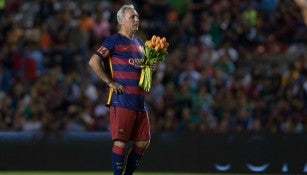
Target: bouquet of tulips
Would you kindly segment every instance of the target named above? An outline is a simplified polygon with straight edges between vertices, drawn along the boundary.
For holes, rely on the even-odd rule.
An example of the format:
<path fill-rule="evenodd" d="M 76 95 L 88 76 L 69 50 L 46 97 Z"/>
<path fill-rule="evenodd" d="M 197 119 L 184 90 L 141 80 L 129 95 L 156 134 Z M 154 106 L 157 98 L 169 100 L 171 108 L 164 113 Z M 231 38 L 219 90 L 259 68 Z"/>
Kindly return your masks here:
<path fill-rule="evenodd" d="M 167 54 L 167 49 L 169 45 L 169 43 L 167 42 L 165 37 L 161 37 L 154 35 L 153 35 L 151 39 L 146 41 L 144 46 L 143 47 L 144 56 L 141 60 L 141 68 L 142 68 L 139 82 L 139 86 L 143 88 L 145 91 L 149 92 L 151 88 L 152 76 L 153 69 L 152 68 L 155 64 L 159 63 L 164 62 Z"/>

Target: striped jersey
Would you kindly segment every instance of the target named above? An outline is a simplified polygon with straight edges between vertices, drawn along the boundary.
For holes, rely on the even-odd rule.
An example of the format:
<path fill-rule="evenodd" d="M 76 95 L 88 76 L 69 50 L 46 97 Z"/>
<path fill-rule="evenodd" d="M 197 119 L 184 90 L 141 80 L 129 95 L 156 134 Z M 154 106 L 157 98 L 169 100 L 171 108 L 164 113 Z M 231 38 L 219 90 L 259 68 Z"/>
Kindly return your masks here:
<path fill-rule="evenodd" d="M 142 40 L 136 36 L 132 39 L 127 38 L 119 33 L 116 33 L 104 40 L 99 48 L 96 53 L 104 63 L 104 68 L 107 74 L 116 82 L 124 86 L 125 92 L 117 94 L 110 89 L 107 102 L 107 105 L 123 107 L 136 110 L 145 110 L 145 93 L 143 89 L 138 86 L 141 70 L 139 67 L 140 60 L 143 55 L 141 48 L 143 44 Z"/>

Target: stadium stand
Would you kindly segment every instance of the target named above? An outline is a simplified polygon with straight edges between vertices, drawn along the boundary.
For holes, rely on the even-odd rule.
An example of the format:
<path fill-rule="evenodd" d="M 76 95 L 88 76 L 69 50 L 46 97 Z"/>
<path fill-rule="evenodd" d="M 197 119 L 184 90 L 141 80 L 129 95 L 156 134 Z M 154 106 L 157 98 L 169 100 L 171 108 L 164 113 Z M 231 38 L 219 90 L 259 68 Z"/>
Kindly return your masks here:
<path fill-rule="evenodd" d="M 307 25 L 304 21 L 300 7 L 292 0 L 279 1 L 275 0 L 254 0 L 246 1 L 240 0 L 218 1 L 194 0 L 171 1 L 163 0 L 155 1 L 137 0 L 133 2 L 140 12 L 142 21 L 139 33 L 145 41 L 154 34 L 167 37 L 170 44 L 169 52 L 166 62 L 160 65 L 154 74 L 152 92 L 147 97 L 153 131 L 160 131 L 214 133 L 239 132 L 298 133 L 306 132 L 307 126 Z M 111 18 L 118 6 L 127 1 L 93 0 L 89 1 L 31 0 L 0 0 L 0 131 L 108 131 L 108 109 L 104 105 L 106 86 L 95 77 L 87 65 L 88 59 L 102 39 L 116 31 L 115 19 Z"/>

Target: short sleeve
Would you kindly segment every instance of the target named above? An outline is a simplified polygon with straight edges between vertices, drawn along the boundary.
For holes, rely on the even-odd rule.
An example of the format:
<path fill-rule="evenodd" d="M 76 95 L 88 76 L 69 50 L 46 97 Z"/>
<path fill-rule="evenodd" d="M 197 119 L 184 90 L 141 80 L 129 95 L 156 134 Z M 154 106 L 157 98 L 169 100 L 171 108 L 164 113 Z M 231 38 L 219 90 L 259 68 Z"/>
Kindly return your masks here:
<path fill-rule="evenodd" d="M 114 49 L 114 39 L 113 41 L 112 37 L 110 37 L 108 38 L 102 42 L 101 46 L 96 50 L 96 55 L 98 55 L 100 59 L 109 58 L 111 55 L 111 53 Z"/>

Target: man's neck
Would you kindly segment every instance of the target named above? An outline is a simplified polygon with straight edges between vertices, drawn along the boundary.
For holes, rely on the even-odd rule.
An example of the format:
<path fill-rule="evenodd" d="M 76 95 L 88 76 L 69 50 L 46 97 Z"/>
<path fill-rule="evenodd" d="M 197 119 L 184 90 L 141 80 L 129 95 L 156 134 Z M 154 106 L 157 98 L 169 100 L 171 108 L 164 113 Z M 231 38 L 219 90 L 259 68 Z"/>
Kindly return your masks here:
<path fill-rule="evenodd" d="M 125 36 L 130 39 L 133 39 L 134 35 L 134 33 L 129 33 L 122 30 L 119 31 L 119 33 L 124 36 Z"/>

